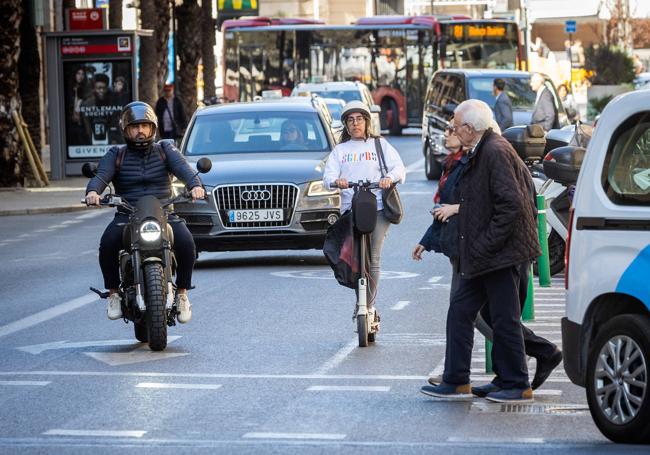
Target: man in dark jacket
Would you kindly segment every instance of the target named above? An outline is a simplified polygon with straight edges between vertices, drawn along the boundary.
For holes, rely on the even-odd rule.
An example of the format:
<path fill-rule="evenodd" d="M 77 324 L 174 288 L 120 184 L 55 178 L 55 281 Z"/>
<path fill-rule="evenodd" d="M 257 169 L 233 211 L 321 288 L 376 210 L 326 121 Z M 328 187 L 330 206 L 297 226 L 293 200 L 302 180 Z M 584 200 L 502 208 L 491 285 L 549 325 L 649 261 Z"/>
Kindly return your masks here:
<path fill-rule="evenodd" d="M 455 111 L 453 127 L 463 146 L 469 149 L 468 159 L 457 187 L 457 196 L 460 203 L 458 226 L 460 283 L 451 300 L 447 320 L 447 342 L 443 382 L 429 391 L 428 395 L 444 399 L 471 399 L 470 369 L 474 330 L 474 322 L 479 311 L 486 301 L 489 308 L 494 336 L 494 350 L 495 368 L 500 378 L 500 388 L 491 383 L 477 391 L 489 400 L 499 402 L 530 402 L 533 396 L 529 381 L 520 320 L 519 285 L 521 265 L 530 262 L 540 254 L 534 214 L 536 209 L 530 194 L 530 175 L 526 167 L 508 142 L 490 129 L 492 113 L 488 105 L 478 100 L 467 100 L 459 105 Z"/>
<path fill-rule="evenodd" d="M 534 73 L 531 77 L 530 86 L 533 91 L 536 92 L 536 101 L 530 124 L 540 124 L 546 132 L 559 126 L 557 110 L 556 109 L 553 95 L 545 85 L 545 79 L 543 75 L 539 73 Z"/>
<path fill-rule="evenodd" d="M 512 102 L 505 90 L 505 80 L 498 78 L 493 81 L 493 93 L 495 97 L 494 115 L 497 123 L 502 132 L 513 125 L 513 119 Z"/>
<path fill-rule="evenodd" d="M 174 175 L 190 187 L 193 200 L 202 199 L 205 195 L 201 181 L 178 150 L 168 143 L 154 144 L 157 126 L 155 113 L 148 104 L 138 101 L 125 105 L 120 118 L 120 125 L 127 145 L 112 147 L 100 161 L 97 174 L 87 185 L 85 201 L 89 205 L 99 205 L 106 183 L 113 182 L 116 194 L 124 199 L 131 205 L 135 205 L 142 196 L 152 195 L 160 199 L 166 199 L 172 196 L 170 173 Z M 113 220 L 106 228 L 101 238 L 99 250 L 99 260 L 106 287 L 109 291 L 107 314 L 110 320 L 122 318 L 121 300 L 118 290 L 120 284 L 118 255 L 122 244 L 122 233 L 124 224 L 128 222 L 128 215 L 117 210 Z M 192 236 L 183 220 L 177 217 L 171 216 L 168 221 L 172 227 L 174 239 L 174 250 L 177 262 L 177 284 L 176 303 L 179 323 L 187 323 L 191 318 L 191 306 L 187 297 L 187 289 L 191 287 L 191 280 L 195 257 L 195 246 Z"/>
<path fill-rule="evenodd" d="M 155 106 L 155 111 L 158 121 L 158 126 L 160 130 L 160 137 L 163 139 L 172 139 L 177 140 L 181 138 L 187 125 L 186 116 L 181 102 L 174 94 L 174 84 L 165 84 L 163 88 L 163 95 L 158 100 Z"/>

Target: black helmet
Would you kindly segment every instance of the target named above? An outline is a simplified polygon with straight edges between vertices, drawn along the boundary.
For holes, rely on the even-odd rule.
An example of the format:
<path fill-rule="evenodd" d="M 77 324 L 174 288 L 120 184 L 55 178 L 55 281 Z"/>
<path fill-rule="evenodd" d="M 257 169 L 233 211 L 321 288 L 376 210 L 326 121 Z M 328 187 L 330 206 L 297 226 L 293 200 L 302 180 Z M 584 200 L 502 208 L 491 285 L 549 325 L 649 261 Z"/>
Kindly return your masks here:
<path fill-rule="evenodd" d="M 120 118 L 120 126 L 122 134 L 128 146 L 137 150 L 147 150 L 153 143 L 156 135 L 157 127 L 157 118 L 155 113 L 151 106 L 144 102 L 140 101 L 135 101 L 124 106 Z M 126 132 L 127 126 L 138 124 L 140 123 L 148 123 L 152 124 L 152 132 L 150 136 L 141 141 L 135 141 L 130 138 Z"/>

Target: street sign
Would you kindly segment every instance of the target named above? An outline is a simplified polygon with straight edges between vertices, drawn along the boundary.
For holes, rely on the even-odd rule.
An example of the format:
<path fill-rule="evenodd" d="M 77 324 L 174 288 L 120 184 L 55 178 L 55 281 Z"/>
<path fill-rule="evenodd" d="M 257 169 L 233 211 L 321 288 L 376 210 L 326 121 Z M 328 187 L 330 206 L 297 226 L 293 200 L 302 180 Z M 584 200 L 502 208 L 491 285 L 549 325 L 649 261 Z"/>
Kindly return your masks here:
<path fill-rule="evenodd" d="M 574 20 L 568 20 L 566 21 L 565 22 L 565 33 L 576 33 L 577 28 L 576 21 Z"/>

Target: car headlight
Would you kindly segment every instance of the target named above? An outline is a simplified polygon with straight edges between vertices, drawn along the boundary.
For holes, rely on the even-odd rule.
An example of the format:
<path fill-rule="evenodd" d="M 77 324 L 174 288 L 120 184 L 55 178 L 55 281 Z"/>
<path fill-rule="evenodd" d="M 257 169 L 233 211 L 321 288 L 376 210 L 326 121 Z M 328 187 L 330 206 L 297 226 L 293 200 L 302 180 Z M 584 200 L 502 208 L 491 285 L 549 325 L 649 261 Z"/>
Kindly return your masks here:
<path fill-rule="evenodd" d="M 322 180 L 320 181 L 314 181 L 310 183 L 307 193 L 307 196 L 325 196 L 337 194 L 339 190 L 335 188 L 336 189 L 329 189 Z"/>
<path fill-rule="evenodd" d="M 161 230 L 160 226 L 157 222 L 153 221 L 145 221 L 140 227 L 140 236 L 144 241 L 149 242 L 153 242 L 159 240 L 161 236 Z"/>

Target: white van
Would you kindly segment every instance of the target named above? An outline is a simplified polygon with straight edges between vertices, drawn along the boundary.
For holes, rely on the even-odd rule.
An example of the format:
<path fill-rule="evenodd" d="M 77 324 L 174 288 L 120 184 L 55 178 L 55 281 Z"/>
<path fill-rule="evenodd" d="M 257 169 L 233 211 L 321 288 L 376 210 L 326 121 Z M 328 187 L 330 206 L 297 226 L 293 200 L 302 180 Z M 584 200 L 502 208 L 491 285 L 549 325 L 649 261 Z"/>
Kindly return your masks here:
<path fill-rule="evenodd" d="M 650 443 L 650 89 L 621 95 L 607 105 L 598 123 L 584 158 L 577 183 L 569 230 L 566 273 L 567 299 L 566 317 L 562 321 L 564 367 L 572 382 L 585 387 L 590 410 L 596 424 L 603 434 L 613 441 L 631 443 Z"/>

